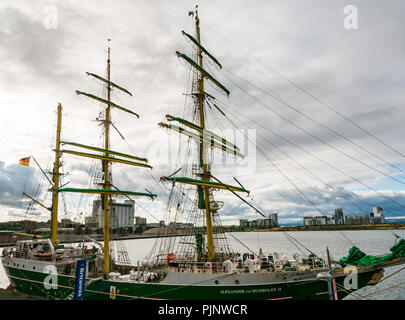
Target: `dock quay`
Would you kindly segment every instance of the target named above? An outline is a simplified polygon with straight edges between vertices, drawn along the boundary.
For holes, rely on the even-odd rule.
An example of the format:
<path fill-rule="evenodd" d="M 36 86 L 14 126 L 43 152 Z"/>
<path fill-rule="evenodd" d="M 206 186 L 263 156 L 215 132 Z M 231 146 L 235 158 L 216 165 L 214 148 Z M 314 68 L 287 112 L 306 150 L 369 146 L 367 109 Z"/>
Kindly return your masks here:
<path fill-rule="evenodd" d="M 29 295 L 16 291 L 12 291 L 0 288 L 0 300 L 45 300 L 45 299 L 40 297 L 36 297 Z"/>

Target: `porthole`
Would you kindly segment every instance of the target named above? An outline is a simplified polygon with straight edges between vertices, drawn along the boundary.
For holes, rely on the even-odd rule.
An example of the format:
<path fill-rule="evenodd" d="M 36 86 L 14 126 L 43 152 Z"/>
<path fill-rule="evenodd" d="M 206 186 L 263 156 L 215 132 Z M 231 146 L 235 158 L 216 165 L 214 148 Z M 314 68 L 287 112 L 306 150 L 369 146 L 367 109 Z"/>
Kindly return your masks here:
<path fill-rule="evenodd" d="M 33 270 L 35 270 L 35 266 L 33 266 Z"/>
<path fill-rule="evenodd" d="M 239 284 L 241 282 L 239 280 L 235 280 L 235 284 Z"/>
<path fill-rule="evenodd" d="M 218 286 L 219 282 L 218 280 L 217 280 L 215 280 L 215 284 L 217 284 Z"/>

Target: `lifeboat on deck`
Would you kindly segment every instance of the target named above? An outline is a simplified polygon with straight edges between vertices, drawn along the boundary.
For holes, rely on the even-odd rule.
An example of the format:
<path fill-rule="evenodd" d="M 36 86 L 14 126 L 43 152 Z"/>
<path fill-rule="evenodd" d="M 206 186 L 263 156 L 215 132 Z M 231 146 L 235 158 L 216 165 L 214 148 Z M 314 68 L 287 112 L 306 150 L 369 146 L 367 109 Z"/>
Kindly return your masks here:
<path fill-rule="evenodd" d="M 47 259 L 52 258 L 52 254 L 51 252 L 49 253 L 37 253 L 33 255 L 36 257 L 42 259 Z"/>

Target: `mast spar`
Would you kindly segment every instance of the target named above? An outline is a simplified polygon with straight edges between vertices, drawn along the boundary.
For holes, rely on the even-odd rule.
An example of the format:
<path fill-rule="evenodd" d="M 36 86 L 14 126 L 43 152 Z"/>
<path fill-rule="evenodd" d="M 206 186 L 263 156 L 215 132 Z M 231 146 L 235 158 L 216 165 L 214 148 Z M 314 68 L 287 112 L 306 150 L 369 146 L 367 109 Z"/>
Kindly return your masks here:
<path fill-rule="evenodd" d="M 75 91 L 79 95 L 84 95 L 92 99 L 106 104 L 105 115 L 105 119 L 97 119 L 104 123 L 104 148 L 95 147 L 75 142 L 60 141 L 60 134 L 57 137 L 57 157 L 55 163 L 55 168 L 59 167 L 58 160 L 61 154 L 65 153 L 88 158 L 99 159 L 102 161 L 103 178 L 102 189 L 64 188 L 58 186 L 58 181 L 54 183 L 54 191 L 56 197 L 58 192 L 75 192 L 93 194 L 100 194 L 101 196 L 104 219 L 104 267 L 103 272 L 104 278 L 108 279 L 111 263 L 109 242 L 110 240 L 110 223 L 109 218 L 111 199 L 113 195 L 139 196 L 153 198 L 157 196 L 156 194 L 132 191 L 112 190 L 111 175 L 110 167 L 112 163 L 117 162 L 123 164 L 147 168 L 152 169 L 152 166 L 148 165 L 148 159 L 131 155 L 116 151 L 110 149 L 110 140 L 111 108 L 115 108 L 121 111 L 134 115 L 139 119 L 139 115 L 129 109 L 119 106 L 111 101 L 111 95 L 112 87 L 132 96 L 130 92 L 111 81 L 110 44 L 109 46 L 110 39 L 108 39 L 107 74 L 107 80 L 93 73 L 86 73 L 92 76 L 106 84 L 107 92 L 107 100 L 101 98 L 78 90 Z M 88 149 L 102 154 L 87 153 L 73 150 L 60 149 L 60 144 L 66 144 L 74 147 Z M 60 133 L 60 126 L 59 115 L 58 122 L 58 132 Z M 129 161 L 126 158 L 137 160 L 142 162 Z"/>
<path fill-rule="evenodd" d="M 109 202 L 110 196 L 107 194 L 102 194 L 101 196 L 103 201 L 104 213 L 104 277 L 107 277 L 109 272 L 110 257 L 109 240 Z M 107 107 L 105 111 L 104 130 L 105 128 L 105 141 L 104 145 L 106 150 L 104 154 L 107 158 L 109 155 L 108 151 L 109 147 L 109 139 L 110 117 L 110 104 L 107 104 Z M 104 182 L 104 189 L 109 191 L 110 187 L 109 166 L 109 159 L 103 160 Z M 110 72 L 110 48 L 109 43 L 108 45 L 107 73 L 107 100 L 110 101 L 111 97 Z M 108 39 L 108 43 L 110 42 L 110 39 Z"/>

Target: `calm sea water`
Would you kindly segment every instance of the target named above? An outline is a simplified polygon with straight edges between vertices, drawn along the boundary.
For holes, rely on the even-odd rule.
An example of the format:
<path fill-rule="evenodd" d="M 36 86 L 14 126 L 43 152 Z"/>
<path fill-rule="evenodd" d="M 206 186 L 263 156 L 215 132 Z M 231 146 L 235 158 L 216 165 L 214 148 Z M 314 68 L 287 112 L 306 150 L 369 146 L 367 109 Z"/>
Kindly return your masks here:
<path fill-rule="evenodd" d="M 389 249 L 394 243 L 395 239 L 394 232 L 405 239 L 405 230 L 370 230 L 365 231 L 315 231 L 287 232 L 294 238 L 306 247 L 316 254 L 322 257 L 326 257 L 326 247 L 328 247 L 332 257 L 338 259 L 343 256 L 347 256 L 348 252 L 352 245 L 355 245 L 368 254 L 375 255 L 390 253 Z M 290 258 L 294 252 L 302 255 L 306 250 L 299 246 L 296 246 L 289 240 L 284 232 L 243 232 L 241 233 L 231 233 L 228 237 L 229 244 L 235 252 L 248 252 L 247 247 L 257 253 L 261 247 L 264 253 L 271 253 L 278 252 L 281 256 L 284 252 Z M 137 260 L 142 261 L 148 254 L 154 245 L 156 239 L 138 239 L 134 240 L 126 240 L 125 243 L 127 250 L 131 258 L 131 262 L 136 266 Z M 364 296 L 399 283 L 405 281 L 405 270 L 394 275 L 376 286 L 370 286 L 356 291 L 355 295 L 351 295 L 344 299 L 354 299 L 360 295 Z M 365 297 L 371 300 L 405 300 L 405 284 L 382 292 Z M 5 288 L 9 283 L 6 275 L 2 266 L 0 266 L 0 287 Z M 387 268 L 385 270 L 385 277 L 402 268 L 404 265 Z M 245 246 L 240 243 L 241 241 Z"/>

